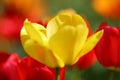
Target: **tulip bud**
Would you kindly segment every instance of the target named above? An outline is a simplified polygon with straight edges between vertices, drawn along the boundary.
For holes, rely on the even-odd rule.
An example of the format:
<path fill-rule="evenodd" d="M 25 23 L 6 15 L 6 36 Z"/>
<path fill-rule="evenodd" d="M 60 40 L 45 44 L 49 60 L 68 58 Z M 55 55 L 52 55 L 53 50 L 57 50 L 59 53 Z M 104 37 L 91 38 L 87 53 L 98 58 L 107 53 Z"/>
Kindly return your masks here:
<path fill-rule="evenodd" d="M 100 63 L 105 67 L 107 68 L 116 70 L 120 68 L 120 61 L 119 63 L 120 59 L 119 61 L 120 55 L 119 57 L 120 52 L 120 48 L 119 50 L 120 44 L 120 27 L 112 27 L 106 24 L 107 23 L 102 23 L 99 29 L 99 30 L 103 29 L 104 31 L 103 37 L 101 39 L 97 45 L 95 49 L 97 58 Z"/>

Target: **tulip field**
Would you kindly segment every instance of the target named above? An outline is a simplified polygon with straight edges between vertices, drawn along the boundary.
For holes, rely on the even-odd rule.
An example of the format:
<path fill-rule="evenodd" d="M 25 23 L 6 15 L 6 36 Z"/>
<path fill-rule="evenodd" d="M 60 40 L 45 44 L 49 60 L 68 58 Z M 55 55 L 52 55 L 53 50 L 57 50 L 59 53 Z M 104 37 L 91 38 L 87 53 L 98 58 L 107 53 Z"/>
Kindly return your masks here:
<path fill-rule="evenodd" d="M 0 80 L 120 80 L 120 0 L 0 0 Z"/>

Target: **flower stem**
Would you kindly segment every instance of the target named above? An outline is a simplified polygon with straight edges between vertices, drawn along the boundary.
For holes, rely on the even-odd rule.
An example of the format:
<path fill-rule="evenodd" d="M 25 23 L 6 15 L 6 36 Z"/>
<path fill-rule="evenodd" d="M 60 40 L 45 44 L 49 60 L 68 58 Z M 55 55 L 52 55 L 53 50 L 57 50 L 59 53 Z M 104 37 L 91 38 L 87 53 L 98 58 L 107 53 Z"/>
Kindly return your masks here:
<path fill-rule="evenodd" d="M 60 68 L 60 80 L 64 80 L 65 78 L 66 68 L 64 67 L 62 68 Z"/>
<path fill-rule="evenodd" d="M 56 80 L 60 80 L 60 75 L 59 77 L 60 72 L 60 68 L 56 68 Z"/>
<path fill-rule="evenodd" d="M 114 80 L 114 75 L 115 71 L 113 69 L 110 73 L 110 75 L 109 80 Z"/>

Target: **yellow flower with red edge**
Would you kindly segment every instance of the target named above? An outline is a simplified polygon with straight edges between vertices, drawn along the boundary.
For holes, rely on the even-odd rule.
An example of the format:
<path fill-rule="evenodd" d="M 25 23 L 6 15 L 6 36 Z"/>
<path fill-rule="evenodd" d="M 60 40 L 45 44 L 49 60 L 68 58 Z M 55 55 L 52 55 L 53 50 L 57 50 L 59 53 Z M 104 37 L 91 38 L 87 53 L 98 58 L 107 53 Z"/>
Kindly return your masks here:
<path fill-rule="evenodd" d="M 77 62 L 79 58 L 86 54 L 88 52 L 93 49 L 100 39 L 103 33 L 103 30 L 97 32 L 88 38 L 88 30 L 87 25 L 83 18 L 80 15 L 76 14 L 60 13 L 50 20 L 47 25 L 47 28 L 39 24 L 35 23 L 31 23 L 30 21 L 26 20 L 24 23 L 24 25 L 21 31 L 21 40 L 23 47 L 27 53 L 28 54 L 35 59 L 40 62 L 50 67 L 54 67 L 52 68 L 59 67 L 63 67 L 66 65 L 72 65 Z"/>

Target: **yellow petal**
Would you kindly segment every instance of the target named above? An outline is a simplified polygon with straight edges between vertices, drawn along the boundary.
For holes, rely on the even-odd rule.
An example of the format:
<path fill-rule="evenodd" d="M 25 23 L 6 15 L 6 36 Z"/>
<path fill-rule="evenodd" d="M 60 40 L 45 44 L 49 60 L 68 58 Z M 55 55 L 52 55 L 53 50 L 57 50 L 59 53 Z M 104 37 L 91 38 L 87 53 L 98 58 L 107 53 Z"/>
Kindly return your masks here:
<path fill-rule="evenodd" d="M 47 35 L 48 39 L 57 32 L 57 30 L 61 28 L 63 25 L 67 24 L 71 24 L 71 17 L 69 15 L 65 14 L 58 14 L 58 15 L 48 22 L 47 29 Z"/>
<path fill-rule="evenodd" d="M 50 67 L 54 67 L 53 68 L 57 66 L 58 66 L 57 60 L 55 58 L 51 51 L 47 49 L 46 48 L 41 46 L 31 39 L 25 39 L 27 40 L 23 43 L 22 41 L 22 44 L 25 50 L 29 55 L 30 56 L 36 60 Z M 27 38 L 27 36 L 24 36 L 24 38 Z"/>
<path fill-rule="evenodd" d="M 23 27 L 24 27 L 26 31 L 30 38 L 34 40 L 38 43 L 42 45 L 46 43 L 47 41 L 46 37 L 45 32 L 46 29 L 41 25 L 34 23 L 33 24 L 27 20 L 26 20 Z"/>
<path fill-rule="evenodd" d="M 56 20 L 57 24 L 61 27 L 60 28 L 64 26 L 65 25 L 71 25 L 72 23 L 72 15 L 71 15 L 67 13 L 61 13 L 63 14 L 58 14 L 57 18 L 56 16 Z"/>
<path fill-rule="evenodd" d="M 78 28 L 76 28 L 72 26 L 68 25 L 70 26 L 65 26 L 61 29 L 53 36 L 51 37 L 50 42 L 50 47 L 53 52 L 56 53 L 57 56 L 66 64 L 73 64 L 73 57 L 78 54 L 75 53 L 81 50 L 80 49 L 83 45 L 86 39 L 88 31 L 86 27 L 82 26 L 78 26 Z"/>
<path fill-rule="evenodd" d="M 59 28 L 58 24 L 56 22 L 56 17 L 54 18 L 48 22 L 47 29 L 47 37 L 48 39 L 53 35 L 56 33 Z"/>
<path fill-rule="evenodd" d="M 27 53 L 28 54 L 35 59 L 37 59 L 39 61 L 44 61 L 44 58 L 43 58 L 45 54 L 42 54 L 46 52 L 45 51 L 44 47 L 39 45 L 35 40 L 30 38 L 25 28 L 23 27 L 21 31 L 21 41 L 24 49 Z M 32 33 L 31 32 L 31 34 L 32 34 Z M 40 55 L 42 56 L 39 56 Z"/>
<path fill-rule="evenodd" d="M 80 51 L 78 56 L 76 56 L 76 58 L 75 62 L 77 62 L 78 59 L 87 53 L 95 47 L 98 42 L 101 38 L 103 34 L 104 31 L 102 30 L 100 31 L 99 31 L 94 34 L 88 38 L 83 47 L 81 51 Z"/>
<path fill-rule="evenodd" d="M 74 58 L 77 54 L 78 56 L 78 54 L 82 48 L 87 38 L 88 34 L 88 28 L 85 21 L 84 20 L 80 15 L 74 14 L 73 13 L 72 20 L 72 26 L 73 24 L 76 28 L 76 38 L 74 50 L 74 56 L 73 56 Z M 74 62 L 74 59 L 73 60 Z"/>
<path fill-rule="evenodd" d="M 55 54 L 54 55 L 52 51 L 49 52 L 49 50 L 46 51 L 45 59 L 44 63 L 46 63 L 46 65 L 53 68 L 60 67 L 64 67 L 65 65 L 61 59 Z M 50 57 L 50 55 L 51 55 L 51 56 Z"/>
<path fill-rule="evenodd" d="M 79 15 L 77 14 L 73 14 L 72 19 L 72 25 L 77 26 L 78 25 L 82 25 L 87 27 L 86 23 L 83 18 Z"/>
<path fill-rule="evenodd" d="M 73 58 L 74 56 L 73 60 L 74 62 L 74 58 L 77 56 L 75 55 L 78 55 L 80 51 L 83 47 L 87 38 L 88 34 L 88 28 L 83 24 L 82 26 L 82 24 L 76 27 L 76 34 L 74 46 L 74 50 L 73 55 L 74 53 Z"/>
<path fill-rule="evenodd" d="M 59 64 L 59 60 L 58 62 L 52 53 L 48 48 L 48 46 L 44 45 L 43 46 L 43 42 L 47 43 L 42 38 L 41 34 L 43 35 L 45 32 L 44 28 L 39 25 L 33 23 L 27 22 L 24 26 L 21 31 L 21 41 L 25 51 L 33 58 L 42 63 L 47 65 L 47 66 L 51 67 L 55 68 L 53 67 L 58 67 L 58 66 L 62 67 L 65 65 L 60 63 Z M 38 32 L 39 31 L 41 32 Z"/>

